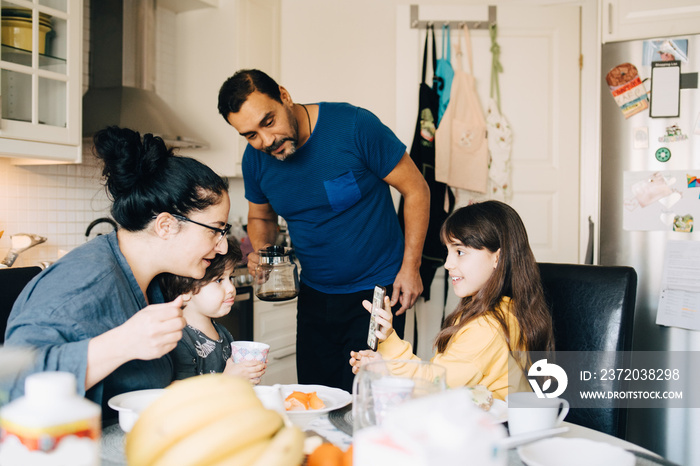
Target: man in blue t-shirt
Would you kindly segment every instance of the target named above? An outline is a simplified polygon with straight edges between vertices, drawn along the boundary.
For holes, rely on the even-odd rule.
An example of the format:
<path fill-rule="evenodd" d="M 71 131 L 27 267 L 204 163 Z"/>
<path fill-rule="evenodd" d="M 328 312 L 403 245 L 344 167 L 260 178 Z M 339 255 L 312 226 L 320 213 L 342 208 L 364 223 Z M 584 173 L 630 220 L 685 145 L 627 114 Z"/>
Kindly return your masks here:
<path fill-rule="evenodd" d="M 344 103 L 295 104 L 287 91 L 266 74 L 258 70 L 240 70 L 223 84 L 219 93 L 219 112 L 248 142 L 242 161 L 245 195 L 249 203 L 247 232 L 254 250 L 247 258 L 252 275 L 259 260 L 257 251 L 276 242 L 278 215 L 284 218 L 301 267 L 301 285 L 297 307 L 297 382 L 304 384 L 321 384 L 351 391 L 353 375 L 348 363 L 350 350 L 366 349 L 369 314 L 360 303 L 372 298 L 374 285 L 385 285 L 395 314 L 394 329 L 403 334 L 406 309 L 411 308 L 422 291 L 419 269 L 429 214 L 429 188 L 399 139 L 369 111 Z M 405 238 L 399 224 L 389 186 L 396 188 L 404 197 Z"/>

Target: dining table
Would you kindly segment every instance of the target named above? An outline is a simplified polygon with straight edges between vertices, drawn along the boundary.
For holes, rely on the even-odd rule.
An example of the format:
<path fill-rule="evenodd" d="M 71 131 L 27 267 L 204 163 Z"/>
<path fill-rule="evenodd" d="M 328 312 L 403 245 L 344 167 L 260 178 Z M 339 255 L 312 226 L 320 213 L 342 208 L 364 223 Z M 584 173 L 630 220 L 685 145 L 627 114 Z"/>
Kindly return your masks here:
<path fill-rule="evenodd" d="M 300 427 L 308 437 L 318 436 L 323 441 L 333 443 L 345 451 L 352 443 L 352 415 L 351 404 L 339 409 L 313 417 L 306 417 L 301 420 L 295 420 L 292 416 L 292 422 Z M 564 421 L 558 428 L 556 433 L 544 438 L 584 439 L 621 448 L 635 455 L 635 466 L 677 466 L 649 450 L 630 442 L 599 431 Z M 127 466 L 124 454 L 125 433 L 120 428 L 118 423 L 103 426 L 103 434 L 101 440 L 101 466 Z M 507 466 L 533 466 L 520 459 L 519 448 L 523 444 L 517 444 L 513 447 L 507 449 Z M 612 464 L 601 458 L 600 466 Z M 563 458 L 561 464 L 567 464 Z M 536 439 L 533 443 L 543 439 Z"/>

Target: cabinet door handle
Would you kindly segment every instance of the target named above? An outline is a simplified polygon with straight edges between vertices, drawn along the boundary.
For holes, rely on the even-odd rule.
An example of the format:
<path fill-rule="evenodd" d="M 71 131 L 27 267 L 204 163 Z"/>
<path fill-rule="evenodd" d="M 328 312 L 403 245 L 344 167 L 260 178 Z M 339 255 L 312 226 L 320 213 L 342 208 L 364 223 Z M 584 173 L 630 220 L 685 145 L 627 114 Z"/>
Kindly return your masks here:
<path fill-rule="evenodd" d="M 273 356 L 272 360 L 280 360 L 285 359 L 296 354 L 296 352 L 295 350 L 291 352 L 283 355 L 281 356 Z"/>
<path fill-rule="evenodd" d="M 608 31 L 609 35 L 613 35 L 613 15 L 614 7 L 612 2 L 608 3 Z"/>

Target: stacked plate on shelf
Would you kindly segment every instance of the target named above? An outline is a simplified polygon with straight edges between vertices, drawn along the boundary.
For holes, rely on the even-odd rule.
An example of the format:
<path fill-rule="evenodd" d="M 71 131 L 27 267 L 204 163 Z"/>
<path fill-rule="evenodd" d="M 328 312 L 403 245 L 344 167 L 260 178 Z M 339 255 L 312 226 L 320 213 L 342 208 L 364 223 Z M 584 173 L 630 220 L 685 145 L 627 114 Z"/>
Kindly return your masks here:
<path fill-rule="evenodd" d="M 32 10 L 27 8 L 2 8 L 2 14 L 1 41 L 3 45 L 31 52 L 33 50 L 32 43 Z M 46 51 L 46 36 L 52 29 L 51 16 L 45 13 L 39 13 L 39 42 L 38 51 L 43 55 Z"/>

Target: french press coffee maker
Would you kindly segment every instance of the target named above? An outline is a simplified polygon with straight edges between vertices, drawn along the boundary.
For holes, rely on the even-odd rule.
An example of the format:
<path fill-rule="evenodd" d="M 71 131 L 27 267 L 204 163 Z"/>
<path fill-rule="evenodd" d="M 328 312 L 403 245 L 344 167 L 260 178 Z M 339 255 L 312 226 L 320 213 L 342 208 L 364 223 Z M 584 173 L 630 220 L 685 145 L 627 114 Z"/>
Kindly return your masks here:
<path fill-rule="evenodd" d="M 259 261 L 255 281 L 255 294 L 260 300 L 267 301 L 281 301 L 293 299 L 299 294 L 299 282 L 297 268 L 294 258 L 293 250 L 290 248 L 285 248 L 281 246 L 270 246 L 259 251 Z"/>

